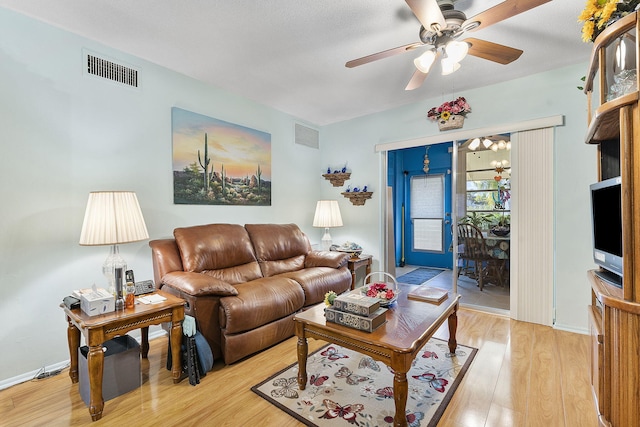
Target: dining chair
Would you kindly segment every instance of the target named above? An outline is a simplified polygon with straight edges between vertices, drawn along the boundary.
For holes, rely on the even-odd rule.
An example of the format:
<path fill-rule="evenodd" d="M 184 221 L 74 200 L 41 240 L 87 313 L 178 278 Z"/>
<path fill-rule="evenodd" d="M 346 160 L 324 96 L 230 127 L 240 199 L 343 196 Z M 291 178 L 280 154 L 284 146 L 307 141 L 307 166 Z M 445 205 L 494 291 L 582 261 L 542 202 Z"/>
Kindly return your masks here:
<path fill-rule="evenodd" d="M 463 260 L 464 267 L 458 270 L 458 277 L 462 269 L 469 271 L 469 262 L 473 263 L 473 276 L 477 281 L 481 292 L 483 290 L 484 282 L 490 278 L 495 278 L 500 286 L 504 286 L 500 270 L 499 260 L 495 258 L 489 253 L 484 236 L 479 228 L 471 224 L 458 224 L 457 228 L 459 251 L 459 258 Z"/>

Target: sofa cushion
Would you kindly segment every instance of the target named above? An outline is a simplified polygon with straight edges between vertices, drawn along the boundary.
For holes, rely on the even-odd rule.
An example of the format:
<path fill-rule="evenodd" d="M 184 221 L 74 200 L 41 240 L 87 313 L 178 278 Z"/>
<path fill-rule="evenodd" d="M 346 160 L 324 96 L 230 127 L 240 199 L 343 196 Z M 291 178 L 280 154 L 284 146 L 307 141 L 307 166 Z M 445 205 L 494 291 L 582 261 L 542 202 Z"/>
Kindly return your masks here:
<path fill-rule="evenodd" d="M 284 273 L 276 277 L 288 277 L 298 282 L 304 291 L 305 298 L 304 305 L 308 306 L 323 302 L 326 292 L 333 291 L 340 294 L 346 291 L 350 288 L 352 278 L 349 270 L 345 267 L 338 269 L 326 267 L 314 267 L 292 272 Z"/>
<path fill-rule="evenodd" d="M 232 284 L 253 280 L 262 276 L 261 272 L 253 251 L 253 246 L 244 227 L 234 224 L 212 224 L 174 229 L 174 236 L 181 255 L 184 271 L 201 273 L 216 270 L 231 269 L 213 276 Z M 233 268 L 240 267 L 239 271 Z"/>
<path fill-rule="evenodd" d="M 238 291 L 234 286 L 215 278 L 205 274 L 192 272 L 176 272 L 167 273 L 163 278 L 161 282 L 165 285 L 193 296 L 213 295 L 224 296 L 230 296 L 237 295 Z"/>
<path fill-rule="evenodd" d="M 245 227 L 251 239 L 255 253 L 264 277 L 270 277 L 285 272 L 300 270 L 304 267 L 305 257 L 311 250 L 311 246 L 307 237 L 296 224 L 246 224 Z"/>
<path fill-rule="evenodd" d="M 344 252 L 334 251 L 311 251 L 305 259 L 305 268 L 316 267 L 324 267 L 339 268 L 347 264 L 351 256 L 350 254 Z"/>
<path fill-rule="evenodd" d="M 238 295 L 221 298 L 220 326 L 226 334 L 232 334 L 250 330 L 287 316 L 300 310 L 305 304 L 305 296 L 303 290 L 297 282 L 289 278 L 283 277 L 268 277 L 237 285 Z"/>

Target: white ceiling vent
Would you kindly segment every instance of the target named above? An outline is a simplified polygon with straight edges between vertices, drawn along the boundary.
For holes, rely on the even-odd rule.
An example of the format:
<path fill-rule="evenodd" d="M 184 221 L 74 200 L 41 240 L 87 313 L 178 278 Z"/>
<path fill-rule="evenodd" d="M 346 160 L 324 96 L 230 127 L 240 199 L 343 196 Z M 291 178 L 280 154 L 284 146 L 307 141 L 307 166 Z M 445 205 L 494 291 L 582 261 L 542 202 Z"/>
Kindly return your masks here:
<path fill-rule="evenodd" d="M 97 56 L 94 54 L 85 52 L 85 72 L 90 75 L 110 80 L 131 87 L 138 88 L 139 84 L 138 77 L 138 70 L 126 65 L 120 64 L 104 58 Z"/>
<path fill-rule="evenodd" d="M 319 148 L 319 131 L 303 125 L 299 123 L 295 123 L 295 143 L 317 149 Z"/>

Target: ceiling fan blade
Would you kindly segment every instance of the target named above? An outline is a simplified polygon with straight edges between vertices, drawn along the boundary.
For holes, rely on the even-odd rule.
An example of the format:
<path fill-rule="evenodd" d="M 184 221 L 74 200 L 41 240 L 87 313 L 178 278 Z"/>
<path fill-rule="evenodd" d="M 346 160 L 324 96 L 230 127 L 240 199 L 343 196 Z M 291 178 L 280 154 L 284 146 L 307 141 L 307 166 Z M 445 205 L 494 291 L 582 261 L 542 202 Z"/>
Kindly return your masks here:
<path fill-rule="evenodd" d="M 552 0 L 505 0 L 505 1 L 474 16 L 468 19 L 462 24 L 462 28 L 468 28 L 467 31 L 475 31 L 489 26 L 524 12 L 551 1 Z M 478 27 L 473 27 L 473 23 L 478 22 Z"/>
<path fill-rule="evenodd" d="M 410 80 L 405 88 L 407 91 L 416 89 L 420 87 L 422 85 L 428 74 L 426 73 L 421 72 L 420 70 L 416 69 Z"/>
<path fill-rule="evenodd" d="M 441 28 L 446 28 L 446 22 L 441 10 L 436 0 L 406 0 L 406 2 L 425 29 L 430 30 L 432 29 L 434 24 L 437 24 Z"/>
<path fill-rule="evenodd" d="M 409 51 L 417 48 L 424 45 L 421 42 L 417 42 L 395 48 L 394 48 L 383 51 L 360 58 L 349 61 L 345 64 L 346 67 L 351 68 L 375 61 L 381 59 L 385 58 Z"/>
<path fill-rule="evenodd" d="M 524 51 L 495 43 L 473 38 L 467 38 L 462 40 L 470 45 L 468 54 L 481 58 L 502 64 L 508 64 L 518 59 Z"/>

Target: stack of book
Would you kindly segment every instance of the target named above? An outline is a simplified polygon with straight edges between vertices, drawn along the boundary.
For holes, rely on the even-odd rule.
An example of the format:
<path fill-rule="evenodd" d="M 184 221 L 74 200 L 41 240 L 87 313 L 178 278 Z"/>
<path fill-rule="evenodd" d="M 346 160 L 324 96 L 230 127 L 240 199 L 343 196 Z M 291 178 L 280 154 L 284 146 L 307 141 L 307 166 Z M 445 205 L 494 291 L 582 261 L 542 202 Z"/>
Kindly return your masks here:
<path fill-rule="evenodd" d="M 371 332 L 386 322 L 386 313 L 387 309 L 380 307 L 380 301 L 376 298 L 369 297 L 355 293 L 349 293 L 351 294 L 341 295 L 336 298 L 331 306 L 325 308 L 325 317 L 327 321 L 360 330 Z"/>

